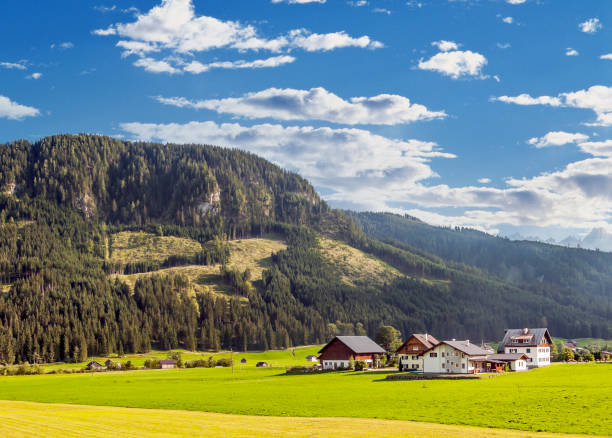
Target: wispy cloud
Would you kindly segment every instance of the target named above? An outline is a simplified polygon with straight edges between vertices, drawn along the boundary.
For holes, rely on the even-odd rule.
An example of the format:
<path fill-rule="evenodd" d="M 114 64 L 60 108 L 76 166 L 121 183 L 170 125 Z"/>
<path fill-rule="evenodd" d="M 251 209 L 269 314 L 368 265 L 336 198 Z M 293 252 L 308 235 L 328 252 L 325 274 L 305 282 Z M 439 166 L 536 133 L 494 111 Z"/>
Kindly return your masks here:
<path fill-rule="evenodd" d="M 578 56 L 579 54 L 580 53 L 576 50 L 569 47 L 566 50 L 565 55 L 568 56 Z"/>
<path fill-rule="evenodd" d="M 587 123 L 587 125 L 594 126 L 612 126 L 612 87 L 596 85 L 585 90 L 581 90 L 573 92 L 561 93 L 556 96 L 547 96 L 533 97 L 527 94 L 522 94 L 514 97 L 508 96 L 495 97 L 490 100 L 521 105 L 543 105 L 559 107 L 569 107 L 587 109 L 593 110 L 597 116 L 597 121 L 592 123 Z"/>
<path fill-rule="evenodd" d="M 562 131 L 552 131 L 541 137 L 536 137 L 529 139 L 527 143 L 536 147 L 537 148 L 543 148 L 553 146 L 562 146 L 568 144 L 576 144 L 588 140 L 589 136 L 579 133 L 570 133 Z"/>
<path fill-rule="evenodd" d="M 27 76 L 26 75 L 26 79 L 38 80 L 39 79 L 43 76 L 43 74 L 39 72 L 36 72 L 31 74 Z"/>
<path fill-rule="evenodd" d="M 196 109 L 206 109 L 218 112 L 252 119 L 265 118 L 280 120 L 321 120 L 334 123 L 352 125 L 359 124 L 392 125 L 419 121 L 446 118 L 445 111 L 431 111 L 422 105 L 413 103 L 404 96 L 384 94 L 371 97 L 352 97 L 346 100 L 320 87 L 308 90 L 270 88 L 259 92 L 249 93 L 237 98 L 214 99 L 194 101 L 179 97 L 166 98 L 159 96 L 155 99 L 163 104 Z"/>
<path fill-rule="evenodd" d="M 254 25 L 246 25 L 236 21 L 225 21 L 209 16 L 196 16 L 192 0 L 162 0 L 161 4 L 154 7 L 146 13 L 137 16 L 136 21 L 127 23 L 117 23 L 104 29 L 93 30 L 94 34 L 103 36 L 116 35 L 122 38 L 116 45 L 124 49 L 124 56 L 135 55 L 148 60 L 137 64 L 143 66 L 150 65 L 154 53 L 165 51 L 169 52 L 176 58 L 183 58 L 215 49 L 225 49 L 236 50 L 240 52 L 266 50 L 274 53 L 287 52 L 298 49 L 310 52 L 322 52 L 351 47 L 366 49 L 375 49 L 383 47 L 382 43 L 373 39 L 366 35 L 355 37 L 341 31 L 321 34 L 312 32 L 306 29 L 294 29 L 283 35 L 272 38 L 263 37 Z M 168 57 L 156 61 L 171 64 Z M 174 69 L 179 70 L 178 65 L 170 65 Z"/>
<path fill-rule="evenodd" d="M 28 68 L 22 63 L 4 62 L 0 62 L 0 68 L 24 70 Z"/>

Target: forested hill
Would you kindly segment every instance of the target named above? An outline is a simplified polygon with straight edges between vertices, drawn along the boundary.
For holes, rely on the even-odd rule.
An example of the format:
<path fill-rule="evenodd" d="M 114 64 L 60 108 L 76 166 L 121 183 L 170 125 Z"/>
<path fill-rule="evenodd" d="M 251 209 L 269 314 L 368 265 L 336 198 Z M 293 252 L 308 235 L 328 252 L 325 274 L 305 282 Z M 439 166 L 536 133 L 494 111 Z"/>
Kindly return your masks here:
<path fill-rule="evenodd" d="M 612 253 L 566 247 L 531 241 L 516 241 L 494 236 L 470 228 L 448 228 L 432 226 L 413 217 L 387 213 L 355 212 L 346 213 L 369 236 L 379 239 L 401 248 L 433 254 L 447 261 L 476 267 L 503 281 L 533 289 L 541 289 L 547 293 L 561 292 L 567 303 L 572 304 L 571 297 L 577 296 L 583 299 L 592 300 L 594 308 L 599 308 L 604 311 L 600 314 L 610 321 L 612 317 Z M 575 301 L 576 308 L 580 307 L 579 301 Z"/>
<path fill-rule="evenodd" d="M 392 324 L 404 334 L 427 331 L 436 336 L 496 340 L 502 337 L 504 328 L 547 324 L 556 336 L 607 337 L 612 333 L 608 289 L 596 292 L 590 282 L 586 291 L 568 284 L 552 287 L 546 282 L 511 282 L 502 274 L 459 263 L 437 253 L 434 248 L 417 250 L 395 241 L 390 244 L 367 235 L 342 212 L 329 209 L 306 180 L 247 152 L 210 146 L 131 143 L 100 136 L 65 135 L 46 138 L 31 144 L 23 140 L 0 146 L 0 363 L 23 361 L 81 360 L 88 354 L 146 351 L 151 348 L 264 349 L 326 342 L 333 334 L 373 334 L 381 324 Z"/>

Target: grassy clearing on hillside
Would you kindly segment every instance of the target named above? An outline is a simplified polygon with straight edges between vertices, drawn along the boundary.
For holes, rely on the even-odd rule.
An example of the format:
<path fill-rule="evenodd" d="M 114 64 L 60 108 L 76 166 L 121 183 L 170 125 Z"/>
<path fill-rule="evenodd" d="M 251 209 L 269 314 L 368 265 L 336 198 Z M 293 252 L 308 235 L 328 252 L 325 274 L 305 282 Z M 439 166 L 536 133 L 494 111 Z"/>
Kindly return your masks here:
<path fill-rule="evenodd" d="M 534 434 L 516 431 L 388 420 L 349 418 L 316 418 L 270 417 L 179 411 L 131 409 L 113 407 L 83 406 L 0 401 L 0 423 L 6 437 L 45 437 L 53 438 L 76 437 L 107 437 L 110 430 L 114 436 L 181 437 L 209 436 L 254 437 L 336 437 L 341 436 L 378 438 L 383 437 L 451 437 L 472 438 L 499 437 L 520 438 L 524 437 L 553 438 L 561 435 L 542 433 Z"/>
<path fill-rule="evenodd" d="M 256 362 L 261 361 L 265 361 L 274 367 L 313 365 L 305 360 L 308 355 L 316 355 L 322 346 L 308 346 L 284 350 L 275 350 L 263 352 L 238 352 L 230 353 L 229 351 L 215 352 L 192 352 L 178 349 L 173 351 L 181 351 L 183 361 L 198 359 L 207 359 L 210 355 L 216 359 L 233 357 L 236 369 L 246 369 L 255 367 Z M 140 354 L 129 354 L 119 358 L 114 355 L 103 357 L 89 357 L 86 362 L 76 363 L 57 363 L 41 365 L 45 372 L 57 370 L 77 370 L 83 368 L 91 361 L 95 360 L 102 364 L 108 359 L 115 361 L 125 362 L 129 359 L 136 367 L 143 367 L 146 359 L 162 359 L 166 358 L 168 352 L 155 350 L 148 353 Z M 247 361 L 246 365 L 237 363 L 244 357 Z"/>
<path fill-rule="evenodd" d="M 0 292 L 4 293 L 8 293 L 10 290 L 12 286 L 12 284 L 0 284 Z"/>
<path fill-rule="evenodd" d="M 192 255 L 201 251 L 202 247 L 200 243 L 190 239 L 171 236 L 159 236 L 152 234 L 141 232 L 126 232 L 117 233 L 112 235 L 112 246 L 111 261 L 121 263 L 127 263 L 149 261 L 162 261 L 173 255 Z"/>
<path fill-rule="evenodd" d="M 319 242 L 322 253 L 335 267 L 342 275 L 342 280 L 346 283 L 352 285 L 358 285 L 361 283 L 367 283 L 371 284 L 373 280 L 379 284 L 391 281 L 395 278 L 403 275 L 399 270 L 376 258 L 350 246 L 344 243 L 327 238 L 321 238 Z"/>
<path fill-rule="evenodd" d="M 612 402 L 612 364 L 576 364 L 572 365 L 557 365 L 522 373 L 512 373 L 492 379 L 451 381 L 384 381 L 384 373 L 338 372 L 302 375 L 285 375 L 281 369 L 245 368 L 233 374 L 227 368 L 143 371 L 68 375 L 53 375 L 4 377 L 0 379 L 0 400 L 14 400 L 159 409 L 169 409 L 270 416 L 325 417 L 350 417 L 407 420 L 535 431 L 608 435 L 612 432 L 610 409 Z"/>
<path fill-rule="evenodd" d="M 275 236 L 271 235 L 264 238 L 245 239 L 227 242 L 230 247 L 230 261 L 228 266 L 237 268 L 243 271 L 248 267 L 251 271 L 253 280 L 260 280 L 263 270 L 271 266 L 271 254 L 287 248 L 283 241 Z M 184 275 L 189 279 L 194 293 L 204 292 L 216 295 L 233 295 L 233 289 L 223 283 L 220 273 L 220 265 L 190 265 L 162 269 L 151 272 L 127 275 L 113 275 L 126 283 L 132 290 L 137 278 L 154 275 Z M 153 250 L 156 255 L 161 254 L 162 250 Z M 184 252 L 179 252 L 175 254 L 189 254 Z M 247 300 L 246 296 L 239 299 Z M 181 239 L 196 243 L 187 239 Z M 113 261 L 115 256 L 113 251 Z"/>

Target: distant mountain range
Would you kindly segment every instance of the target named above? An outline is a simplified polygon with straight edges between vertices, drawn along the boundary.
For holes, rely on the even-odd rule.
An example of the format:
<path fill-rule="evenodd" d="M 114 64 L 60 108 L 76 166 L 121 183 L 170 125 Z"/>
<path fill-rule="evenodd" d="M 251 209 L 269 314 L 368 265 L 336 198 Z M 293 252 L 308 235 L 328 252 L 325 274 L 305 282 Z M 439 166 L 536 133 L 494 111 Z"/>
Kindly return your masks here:
<path fill-rule="evenodd" d="M 541 242 L 573 248 L 580 248 L 612 252 L 612 234 L 601 228 L 593 228 L 587 235 L 582 238 L 575 236 L 570 236 L 558 241 L 552 238 L 546 239 L 546 240 L 533 236 L 524 236 L 519 233 L 503 236 L 509 239 L 519 241 L 523 240 Z"/>

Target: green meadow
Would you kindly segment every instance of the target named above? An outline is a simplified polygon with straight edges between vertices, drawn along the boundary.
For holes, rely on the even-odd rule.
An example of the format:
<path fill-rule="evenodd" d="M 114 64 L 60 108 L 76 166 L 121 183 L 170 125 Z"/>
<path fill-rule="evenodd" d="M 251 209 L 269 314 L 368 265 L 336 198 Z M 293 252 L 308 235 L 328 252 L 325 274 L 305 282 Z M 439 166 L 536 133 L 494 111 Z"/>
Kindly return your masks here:
<path fill-rule="evenodd" d="M 315 374 L 286 375 L 283 368 L 254 368 L 253 364 L 236 368 L 233 373 L 229 368 L 159 370 L 84 374 L 0 377 L 0 400 L 12 400 L 89 405 L 212 412 L 234 414 L 291 417 L 351 417 L 406 420 L 457 425 L 465 425 L 507 429 L 600 435 L 612 435 L 612 364 L 582 364 L 556 365 L 523 373 L 511 373 L 488 379 L 455 381 L 384 381 L 385 373 L 334 372 Z M 294 360 L 287 357 L 287 352 L 272 352 L 280 362 Z"/>

